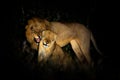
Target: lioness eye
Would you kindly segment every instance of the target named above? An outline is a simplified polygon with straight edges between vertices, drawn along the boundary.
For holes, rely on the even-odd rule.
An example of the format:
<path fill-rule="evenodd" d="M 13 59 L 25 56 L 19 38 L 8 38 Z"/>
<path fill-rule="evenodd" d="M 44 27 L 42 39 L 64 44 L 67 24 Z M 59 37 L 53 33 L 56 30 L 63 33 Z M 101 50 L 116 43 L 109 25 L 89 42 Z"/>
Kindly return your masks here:
<path fill-rule="evenodd" d="M 43 44 L 44 46 L 48 46 L 46 42 L 43 42 Z"/>

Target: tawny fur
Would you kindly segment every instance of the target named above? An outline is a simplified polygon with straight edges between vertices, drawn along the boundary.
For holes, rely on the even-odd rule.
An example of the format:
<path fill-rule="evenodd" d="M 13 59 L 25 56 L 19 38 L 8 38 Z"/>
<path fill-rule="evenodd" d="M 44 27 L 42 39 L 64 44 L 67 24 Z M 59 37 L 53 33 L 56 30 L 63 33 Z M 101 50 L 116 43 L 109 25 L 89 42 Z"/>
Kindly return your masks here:
<path fill-rule="evenodd" d="M 39 44 L 38 58 L 38 62 L 41 64 L 42 63 L 46 64 L 44 63 L 50 62 L 53 67 L 63 70 L 68 70 L 66 69 L 70 70 L 74 70 L 75 69 L 75 65 L 73 59 L 72 61 L 72 57 L 69 56 L 69 54 L 63 52 L 62 48 L 58 45 L 57 45 L 55 41 L 56 41 L 56 39 L 57 35 L 54 33 L 48 30 L 44 30 L 46 31 L 43 31 L 41 37 L 42 35 L 42 39 Z"/>
<path fill-rule="evenodd" d="M 25 27 L 28 27 L 28 30 L 30 27 L 30 29 L 37 33 L 42 33 L 42 31 L 47 30 L 49 30 L 55 33 L 56 33 L 57 36 L 56 39 L 57 46 L 58 44 L 61 48 L 62 47 L 68 44 L 69 43 L 71 44 L 72 48 L 75 53 L 77 57 L 80 61 L 81 62 L 83 61 L 82 58 L 83 60 L 82 56 L 84 56 L 89 65 L 90 63 L 91 65 L 92 60 L 91 62 L 90 49 L 90 40 L 92 40 L 93 44 L 95 44 L 95 40 L 93 40 L 93 36 L 90 30 L 85 27 L 84 25 L 77 23 L 69 23 L 53 22 L 49 22 L 49 21 L 37 18 L 33 18 L 28 21 L 28 25 Z M 33 40 L 32 35 L 29 34 L 26 34 L 27 39 L 31 44 L 32 46 L 35 42 Z M 94 47 L 98 50 L 97 46 Z M 34 46 L 32 47 L 36 49 L 36 47 Z M 27 29 L 26 32 L 27 33 Z M 32 29 L 31 28 L 32 26 Z"/>

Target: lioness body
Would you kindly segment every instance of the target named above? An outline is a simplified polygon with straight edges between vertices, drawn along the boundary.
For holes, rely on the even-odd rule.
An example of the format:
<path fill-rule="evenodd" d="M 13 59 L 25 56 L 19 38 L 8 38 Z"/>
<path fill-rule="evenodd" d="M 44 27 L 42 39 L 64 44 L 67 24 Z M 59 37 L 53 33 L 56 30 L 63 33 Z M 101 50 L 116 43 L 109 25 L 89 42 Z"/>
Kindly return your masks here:
<path fill-rule="evenodd" d="M 42 38 L 39 44 L 38 58 L 38 62 L 41 63 L 43 63 L 50 62 L 53 67 L 59 68 L 65 70 L 67 70 L 67 68 L 72 69 L 74 69 L 75 65 L 73 65 L 73 61 L 71 57 L 67 54 L 65 54 L 60 46 L 56 44 L 56 41 L 55 43 L 57 35 L 54 33 L 48 30 L 46 30 L 42 32 Z"/>

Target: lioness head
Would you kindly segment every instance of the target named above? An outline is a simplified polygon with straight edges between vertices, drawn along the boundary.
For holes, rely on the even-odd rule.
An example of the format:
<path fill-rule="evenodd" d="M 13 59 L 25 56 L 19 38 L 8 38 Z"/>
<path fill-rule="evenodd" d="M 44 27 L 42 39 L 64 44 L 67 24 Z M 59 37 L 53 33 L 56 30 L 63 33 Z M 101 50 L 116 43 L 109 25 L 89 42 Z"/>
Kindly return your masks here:
<path fill-rule="evenodd" d="M 43 60 L 44 59 L 46 61 L 50 55 L 51 55 L 55 48 L 55 46 L 56 34 L 48 30 L 44 31 L 42 33 L 42 39 L 39 44 L 38 55 L 38 60 L 39 62 Z"/>

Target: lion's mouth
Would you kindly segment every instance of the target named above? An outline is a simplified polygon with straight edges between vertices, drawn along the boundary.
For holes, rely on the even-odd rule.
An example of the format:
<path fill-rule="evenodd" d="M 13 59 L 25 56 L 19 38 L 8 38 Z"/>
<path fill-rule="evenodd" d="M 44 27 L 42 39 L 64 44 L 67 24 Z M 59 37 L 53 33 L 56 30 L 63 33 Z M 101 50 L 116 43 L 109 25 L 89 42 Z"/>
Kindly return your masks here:
<path fill-rule="evenodd" d="M 34 37 L 36 43 L 39 43 L 41 40 L 41 36 L 38 36 Z"/>

